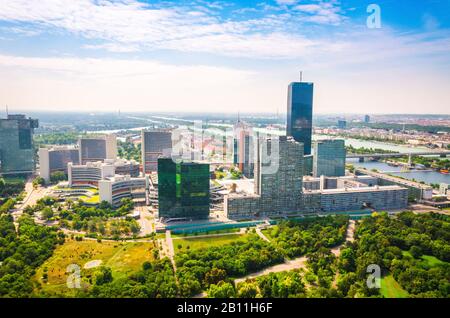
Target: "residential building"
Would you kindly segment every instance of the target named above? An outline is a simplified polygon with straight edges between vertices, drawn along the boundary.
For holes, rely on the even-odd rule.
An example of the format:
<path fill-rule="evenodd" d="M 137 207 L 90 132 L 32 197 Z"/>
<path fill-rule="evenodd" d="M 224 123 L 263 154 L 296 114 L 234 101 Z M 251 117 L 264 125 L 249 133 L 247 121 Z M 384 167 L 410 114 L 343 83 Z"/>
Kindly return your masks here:
<path fill-rule="evenodd" d="M 28 118 L 24 115 L 8 115 L 6 119 L 0 119 L 0 173 L 31 173 L 35 170 L 36 162 L 33 139 L 34 129 L 38 127 L 39 124 L 37 119 Z"/>
<path fill-rule="evenodd" d="M 313 89 L 314 85 L 313 83 L 299 82 L 294 82 L 289 85 L 288 90 L 287 113 L 287 128 L 286 135 L 293 137 L 295 141 L 300 142 L 304 144 L 304 154 L 307 155 L 311 154 L 312 126 L 313 102 Z"/>
<path fill-rule="evenodd" d="M 79 149 L 73 146 L 54 146 L 49 148 L 40 148 L 38 152 L 39 156 L 39 172 L 41 177 L 45 179 L 46 183 L 50 181 L 51 174 L 55 172 L 63 172 L 67 175 L 67 168 L 69 161 L 75 165 L 79 165 Z"/>
<path fill-rule="evenodd" d="M 209 164 L 204 164 L 179 161 L 175 162 L 170 158 L 158 158 L 158 201 L 159 217 L 166 220 L 172 218 L 195 219 L 207 219 L 209 216 L 210 200 L 210 177 Z"/>
<path fill-rule="evenodd" d="M 151 131 L 142 130 L 141 136 L 142 168 L 144 174 L 149 174 L 152 172 L 156 172 L 158 167 L 158 158 L 163 157 L 170 157 L 172 150 L 172 132 L 168 130 L 149 130 Z"/>
<path fill-rule="evenodd" d="M 323 175 L 330 177 L 345 176 L 345 165 L 346 157 L 345 140 L 333 140 L 329 139 L 327 140 L 319 140 L 314 142 L 313 169 L 313 177 L 319 177 Z"/>

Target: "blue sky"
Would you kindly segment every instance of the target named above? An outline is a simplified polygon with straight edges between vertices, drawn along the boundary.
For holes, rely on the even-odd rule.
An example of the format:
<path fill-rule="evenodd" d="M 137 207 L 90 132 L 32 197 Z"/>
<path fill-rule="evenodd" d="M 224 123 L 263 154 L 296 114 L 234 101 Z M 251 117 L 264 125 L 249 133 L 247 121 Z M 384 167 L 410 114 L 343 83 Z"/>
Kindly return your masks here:
<path fill-rule="evenodd" d="M 371 113 L 411 112 L 450 113 L 450 0 L 427 0 L 419 1 L 397 0 L 279 0 L 217 1 L 195 0 L 171 1 L 105 0 L 0 0 L 0 71 L 3 75 L 0 81 L 0 104 L 8 104 L 10 108 L 71 110 L 188 111 L 272 112 L 285 110 L 287 84 L 298 79 L 298 71 L 303 69 L 305 80 L 315 82 L 315 112 L 348 113 L 352 112 Z M 373 29 L 367 27 L 367 8 L 372 2 L 381 8 L 381 28 Z"/>

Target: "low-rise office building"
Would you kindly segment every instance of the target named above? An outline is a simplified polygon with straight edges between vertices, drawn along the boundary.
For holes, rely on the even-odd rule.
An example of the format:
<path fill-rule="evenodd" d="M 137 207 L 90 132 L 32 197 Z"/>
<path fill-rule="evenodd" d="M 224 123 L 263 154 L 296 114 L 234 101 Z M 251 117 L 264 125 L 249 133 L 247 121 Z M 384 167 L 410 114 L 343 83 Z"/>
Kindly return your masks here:
<path fill-rule="evenodd" d="M 100 201 L 105 201 L 116 207 L 121 204 L 122 199 L 129 198 L 135 201 L 142 202 L 148 204 L 147 196 L 148 190 L 148 179 L 145 177 L 134 178 L 129 176 L 124 176 L 116 175 L 113 177 L 108 177 L 99 181 L 98 184 L 99 191 Z"/>
<path fill-rule="evenodd" d="M 353 211 L 370 208 L 378 211 L 385 210 L 393 210 L 402 209 L 406 207 L 408 203 L 408 190 L 399 186 L 376 186 L 372 187 L 346 188 L 322 190 L 307 192 L 303 193 L 304 199 L 309 203 L 304 205 L 304 209 L 305 213 L 322 213 Z"/>
<path fill-rule="evenodd" d="M 128 175 L 132 177 L 138 177 L 139 165 L 136 161 L 131 161 L 122 159 L 114 160 L 108 159 L 104 161 L 88 162 L 83 165 L 76 165 L 72 163 L 68 163 L 68 179 L 70 187 L 98 187 L 98 182 L 106 178 L 113 177 L 116 175 Z"/>

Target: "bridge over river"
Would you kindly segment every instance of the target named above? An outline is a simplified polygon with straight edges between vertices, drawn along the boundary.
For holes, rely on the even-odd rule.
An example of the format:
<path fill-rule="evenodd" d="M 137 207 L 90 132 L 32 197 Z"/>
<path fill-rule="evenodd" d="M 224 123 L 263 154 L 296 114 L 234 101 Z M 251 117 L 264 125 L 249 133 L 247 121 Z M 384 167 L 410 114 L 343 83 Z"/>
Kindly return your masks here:
<path fill-rule="evenodd" d="M 438 156 L 445 157 L 450 155 L 450 151 L 437 151 L 433 152 L 432 151 L 428 152 L 410 152 L 388 153 L 383 153 L 361 154 L 349 154 L 345 157 L 349 158 L 385 158 L 390 157 L 419 156 Z"/>

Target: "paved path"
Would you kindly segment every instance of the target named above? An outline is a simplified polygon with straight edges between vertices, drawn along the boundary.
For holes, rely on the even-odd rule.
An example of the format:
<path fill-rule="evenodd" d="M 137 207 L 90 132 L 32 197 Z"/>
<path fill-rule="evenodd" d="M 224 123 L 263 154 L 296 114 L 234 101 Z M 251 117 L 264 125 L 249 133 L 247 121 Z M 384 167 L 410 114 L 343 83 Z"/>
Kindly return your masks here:
<path fill-rule="evenodd" d="M 253 273 L 241 278 L 235 280 L 235 284 L 237 284 L 246 280 L 249 279 L 255 278 L 259 276 L 267 275 L 271 273 L 281 272 L 285 271 L 289 271 L 295 269 L 305 268 L 307 259 L 305 256 L 304 256 L 291 260 L 287 260 L 285 263 L 272 266 L 257 272 Z"/>
<path fill-rule="evenodd" d="M 346 242 L 352 242 L 354 241 L 354 237 L 355 225 L 356 224 L 355 220 L 350 220 L 347 229 L 346 234 L 346 238 L 345 243 L 331 249 L 331 252 L 337 257 L 339 257 L 343 246 L 344 246 Z"/>
<path fill-rule="evenodd" d="M 270 241 L 262 232 L 260 228 L 256 228 L 256 232 L 260 238 L 268 242 L 270 242 Z"/>
<path fill-rule="evenodd" d="M 174 258 L 175 253 L 174 252 L 173 241 L 171 235 L 171 233 L 168 229 L 166 232 L 166 242 L 168 254 L 168 256 L 170 259 L 172 263 L 174 270 L 175 272 L 176 270 L 176 266 Z"/>
<path fill-rule="evenodd" d="M 262 270 L 237 279 L 234 281 L 236 285 L 237 284 L 246 280 L 255 278 L 259 276 L 266 275 L 272 273 L 287 271 L 298 269 L 306 268 L 307 257 L 303 256 L 290 260 L 286 260 L 285 263 L 272 266 Z M 347 230 L 346 237 L 346 241 L 352 242 L 354 240 L 355 220 L 350 220 Z M 337 258 L 340 254 L 341 250 L 345 243 L 342 244 L 332 249 L 331 248 L 331 252 L 336 255 Z"/>

